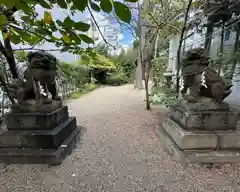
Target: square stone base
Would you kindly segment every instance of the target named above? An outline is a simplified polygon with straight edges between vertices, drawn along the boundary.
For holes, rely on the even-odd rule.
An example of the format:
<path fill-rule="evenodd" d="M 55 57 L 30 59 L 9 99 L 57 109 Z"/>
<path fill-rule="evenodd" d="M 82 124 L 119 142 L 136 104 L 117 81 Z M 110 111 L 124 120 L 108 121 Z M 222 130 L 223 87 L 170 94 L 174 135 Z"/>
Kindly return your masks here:
<path fill-rule="evenodd" d="M 65 121 L 63 122 L 54 129 L 52 130 L 39 130 L 35 131 L 29 130 L 8 131 L 4 132 L 6 133 L 0 134 L 0 148 L 21 148 L 42 149 L 57 149 L 68 136 L 75 130 L 77 126 L 75 117 L 70 117 Z"/>
<path fill-rule="evenodd" d="M 68 113 L 68 109 L 67 105 L 48 113 L 33 112 L 31 113 L 22 113 L 9 112 L 9 113 L 5 115 L 5 122 L 8 130 L 17 131 L 21 131 L 25 130 L 28 131 L 33 130 L 31 131 L 42 130 L 52 130 L 57 126 L 68 119 L 69 115 Z"/>
<path fill-rule="evenodd" d="M 239 112 L 239 111 L 234 109 L 224 110 L 200 110 L 194 111 L 182 109 L 182 108 L 178 106 L 174 106 L 170 108 L 169 117 L 181 125 L 184 129 L 189 130 L 236 130 L 236 126 L 238 118 Z"/>
<path fill-rule="evenodd" d="M 57 165 L 61 164 L 64 159 L 76 148 L 77 141 L 79 140 L 79 137 L 83 129 L 82 127 L 78 127 L 65 139 L 58 149 L 36 149 L 14 148 L 1 148 L 0 151 L 0 161 L 1 163 L 12 164 L 42 164 Z"/>
<path fill-rule="evenodd" d="M 170 154 L 174 160 L 193 163 L 225 163 L 240 162 L 240 144 L 239 146 L 240 137 L 238 131 L 232 131 L 231 133 L 227 131 L 208 132 L 190 131 L 185 130 L 176 123 L 168 119 L 161 125 L 157 127 L 156 132 L 160 138 L 162 145 L 163 143 L 164 150 Z"/>

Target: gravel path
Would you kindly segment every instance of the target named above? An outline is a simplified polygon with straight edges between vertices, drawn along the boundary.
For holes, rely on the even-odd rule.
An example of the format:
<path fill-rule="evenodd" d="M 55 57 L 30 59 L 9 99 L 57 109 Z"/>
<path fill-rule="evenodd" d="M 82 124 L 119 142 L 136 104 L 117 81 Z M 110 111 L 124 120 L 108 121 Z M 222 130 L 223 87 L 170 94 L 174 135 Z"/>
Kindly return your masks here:
<path fill-rule="evenodd" d="M 86 127 L 86 132 L 76 150 L 65 160 L 61 166 L 48 167 L 47 165 L 12 165 L 8 166 L 5 172 L 0 173 L 0 192 L 110 192 L 173 192 L 177 191 L 188 192 L 192 192 L 235 191 L 240 191 L 239 185 L 240 183 L 240 165 L 219 165 L 212 168 L 196 165 L 183 165 L 173 161 L 162 149 L 159 141 L 154 132 L 154 128 L 164 118 L 165 112 L 164 108 L 154 108 L 151 112 L 144 110 L 144 91 L 134 90 L 132 84 L 120 87 L 107 87 L 98 89 L 80 98 L 69 103 L 70 113 L 77 117 L 78 123 Z"/>

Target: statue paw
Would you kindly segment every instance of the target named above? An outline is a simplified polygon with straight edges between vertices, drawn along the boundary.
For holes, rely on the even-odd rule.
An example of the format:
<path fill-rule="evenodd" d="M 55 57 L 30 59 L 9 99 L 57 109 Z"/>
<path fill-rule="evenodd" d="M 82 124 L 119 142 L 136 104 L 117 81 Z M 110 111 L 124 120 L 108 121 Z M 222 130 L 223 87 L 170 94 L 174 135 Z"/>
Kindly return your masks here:
<path fill-rule="evenodd" d="M 56 100 L 61 100 L 61 97 L 58 95 L 55 96 L 51 99 Z"/>
<path fill-rule="evenodd" d="M 52 100 L 48 98 L 44 98 L 42 101 L 43 104 L 48 104 L 52 103 Z"/>

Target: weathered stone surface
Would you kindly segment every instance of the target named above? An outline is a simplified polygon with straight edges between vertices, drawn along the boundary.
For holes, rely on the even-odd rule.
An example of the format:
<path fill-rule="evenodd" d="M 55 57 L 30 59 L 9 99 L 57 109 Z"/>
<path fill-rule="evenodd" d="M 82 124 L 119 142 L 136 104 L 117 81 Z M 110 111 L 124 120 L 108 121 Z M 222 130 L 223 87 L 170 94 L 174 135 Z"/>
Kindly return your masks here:
<path fill-rule="evenodd" d="M 217 147 L 217 138 L 218 140 L 217 134 L 213 132 L 201 131 L 189 131 L 185 130 L 178 125 L 177 123 L 170 119 L 166 119 L 164 123 L 163 122 L 162 127 L 181 149 L 216 149 Z"/>
<path fill-rule="evenodd" d="M 68 119 L 68 110 L 67 106 L 63 106 L 63 107 L 56 110 L 50 113 L 15 113 L 11 112 L 6 115 L 5 117 L 5 121 L 8 130 L 16 130 L 14 131 L 21 130 L 51 130 L 55 128 L 57 126 L 64 121 Z"/>
<path fill-rule="evenodd" d="M 53 130 L 49 130 L 29 131 L 8 131 L 1 135 L 0 136 L 0 148 L 18 148 L 45 149 L 54 149 L 59 147 L 66 137 L 68 137 L 77 127 L 76 122 L 76 118 L 71 116 L 68 120 L 63 122 Z"/>
<path fill-rule="evenodd" d="M 234 131 L 216 131 L 216 132 L 218 136 L 219 142 L 219 146 L 217 146 L 221 149 L 240 149 L 240 131 L 238 130 Z"/>
<path fill-rule="evenodd" d="M 184 154 L 179 148 L 175 142 L 173 142 L 173 141 L 169 136 L 166 131 L 161 127 L 163 126 L 157 126 L 156 131 L 157 134 L 160 139 L 162 146 L 165 152 L 171 155 L 173 159 L 177 161 L 181 161 L 184 160 Z"/>
<path fill-rule="evenodd" d="M 79 134 L 82 127 L 79 127 L 73 131 L 72 134 L 67 137 L 58 149 L 35 149 L 13 148 L 0 148 L 0 162 L 6 163 L 9 164 L 43 164 L 56 165 L 61 164 L 61 163 L 76 147 L 76 145 L 79 139 Z"/>
<path fill-rule="evenodd" d="M 11 108 L 12 112 L 15 113 L 51 113 L 51 112 L 56 110 L 62 107 L 62 101 L 59 100 L 55 101 L 56 100 L 50 101 L 52 100 L 48 101 L 51 103 L 47 103 L 43 104 L 41 100 L 28 100 L 21 104 L 17 103 L 12 105 Z"/>
<path fill-rule="evenodd" d="M 198 150 L 194 151 L 184 151 L 184 155 L 185 157 L 184 161 L 186 162 L 193 163 L 239 163 L 240 161 L 240 151 L 230 151 L 226 150 L 214 151 L 203 151 Z"/>
<path fill-rule="evenodd" d="M 171 119 L 172 119 L 181 125 L 184 129 L 191 130 L 235 130 L 239 112 L 236 110 L 232 109 L 228 111 L 212 111 L 208 110 L 204 111 L 205 110 L 193 111 L 184 111 L 180 108 L 176 107 L 172 107 L 171 106 L 169 115 Z"/>
<path fill-rule="evenodd" d="M 156 132 L 159 137 L 163 147 L 166 152 L 171 155 L 174 160 L 180 161 L 186 163 L 236 163 L 240 161 L 240 149 L 239 151 L 233 150 L 187 150 L 181 150 L 177 145 L 161 126 L 157 126 Z"/>

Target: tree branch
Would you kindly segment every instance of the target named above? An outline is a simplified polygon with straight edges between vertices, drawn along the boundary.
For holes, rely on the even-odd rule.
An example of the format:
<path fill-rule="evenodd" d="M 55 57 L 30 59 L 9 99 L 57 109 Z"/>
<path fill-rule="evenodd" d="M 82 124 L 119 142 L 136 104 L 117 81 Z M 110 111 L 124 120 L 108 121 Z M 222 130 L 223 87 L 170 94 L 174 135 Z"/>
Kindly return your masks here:
<path fill-rule="evenodd" d="M 189 1 L 185 14 L 184 23 L 181 33 L 179 43 L 177 54 L 177 75 L 176 73 L 177 78 L 176 85 L 176 90 L 178 94 L 179 92 L 180 85 L 179 84 L 180 80 L 179 76 L 180 68 L 181 67 L 180 64 L 180 57 L 182 45 L 184 35 L 186 28 L 188 17 L 188 16 L 190 9 L 193 0 L 189 0 Z"/>
<path fill-rule="evenodd" d="M 44 49 L 37 48 L 27 47 L 29 48 L 25 48 L 13 49 L 13 51 L 26 51 L 30 50 L 43 51 L 47 51 L 51 52 L 52 50 L 52 52 L 56 51 L 60 51 L 63 49 L 46 49 L 48 50 Z"/>
<path fill-rule="evenodd" d="M 169 27 L 173 28 L 179 32 L 180 33 L 181 33 L 180 29 L 179 29 L 175 26 L 171 24 L 164 21 L 161 21 L 160 25 L 155 19 L 152 14 L 153 13 L 149 13 L 149 15 L 156 25 L 160 28 L 161 25 L 163 24 L 168 26 Z"/>
<path fill-rule="evenodd" d="M 96 26 L 101 36 L 102 37 L 104 42 L 108 45 L 115 49 L 116 49 L 116 47 L 112 45 L 108 42 L 107 41 L 101 31 L 99 25 L 98 25 L 94 16 L 89 7 L 88 5 L 87 8 Z"/>

